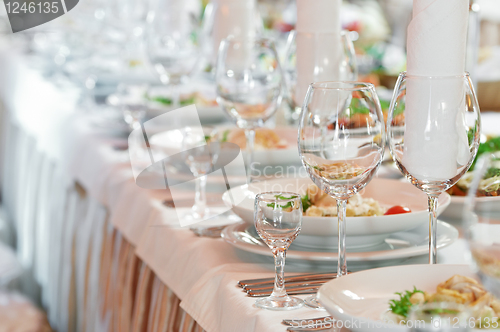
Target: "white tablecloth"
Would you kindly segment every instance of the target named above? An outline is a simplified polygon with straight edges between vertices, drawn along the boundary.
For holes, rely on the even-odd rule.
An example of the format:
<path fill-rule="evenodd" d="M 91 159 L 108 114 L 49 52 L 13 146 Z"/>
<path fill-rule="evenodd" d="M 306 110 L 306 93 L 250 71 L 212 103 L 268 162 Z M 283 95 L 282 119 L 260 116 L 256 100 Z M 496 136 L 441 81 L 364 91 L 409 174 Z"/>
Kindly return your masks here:
<path fill-rule="evenodd" d="M 0 99 L 4 101 L 10 120 L 36 140 L 36 148 L 54 160 L 68 177 L 80 183 L 92 198 L 107 208 L 111 222 L 136 249 L 137 254 L 182 301 L 181 305 L 206 331 L 284 331 L 285 327 L 279 323 L 285 318 L 303 318 L 316 317 L 322 313 L 305 308 L 290 312 L 274 312 L 258 309 L 253 306 L 254 299 L 248 297 L 236 286 L 237 280 L 274 275 L 271 259 L 239 251 L 221 239 L 203 238 L 197 237 L 188 229 L 178 228 L 171 218 L 172 212 L 160 203 L 169 196 L 169 192 L 142 189 L 135 185 L 127 158 L 127 153 L 113 148 L 116 144 L 123 144 L 125 139 L 106 135 L 92 124 L 92 115 L 78 109 L 72 90 L 61 90 L 48 83 L 37 71 L 29 67 L 30 58 L 4 45 L 0 49 Z M 464 263 L 465 247 L 464 240 L 460 240 L 440 251 L 438 259 L 440 263 Z M 499 132 L 500 114 L 484 114 L 483 121 L 485 132 Z M 305 267 L 289 264 L 286 271 L 303 271 Z M 425 263 L 427 257 L 421 257 L 404 263 Z"/>

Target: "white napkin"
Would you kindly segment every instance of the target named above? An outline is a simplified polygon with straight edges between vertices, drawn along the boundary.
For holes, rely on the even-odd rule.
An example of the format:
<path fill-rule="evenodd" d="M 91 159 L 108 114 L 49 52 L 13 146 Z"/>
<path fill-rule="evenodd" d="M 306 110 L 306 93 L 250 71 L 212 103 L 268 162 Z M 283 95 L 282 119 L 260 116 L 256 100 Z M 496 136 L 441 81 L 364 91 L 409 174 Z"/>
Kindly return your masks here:
<path fill-rule="evenodd" d="M 340 76 L 341 46 L 341 29 L 340 14 L 341 0 L 297 0 L 296 51 L 297 85 L 296 83 L 294 100 L 297 105 L 302 105 L 309 85 L 314 82 L 323 81 L 332 81 L 339 80 Z"/>
<path fill-rule="evenodd" d="M 463 120 L 464 112 L 464 83 L 459 80 L 433 80 L 430 84 L 428 80 L 409 79 L 407 83 L 405 121 L 406 125 L 403 163 L 409 172 L 418 179 L 437 180 L 448 180 L 457 174 L 457 164 L 464 165 L 468 159 L 468 144 Z M 413 0 L 413 18 L 408 28 L 407 56 L 407 75 L 420 76 L 444 76 L 463 75 L 465 68 L 465 58 L 469 0 Z"/>

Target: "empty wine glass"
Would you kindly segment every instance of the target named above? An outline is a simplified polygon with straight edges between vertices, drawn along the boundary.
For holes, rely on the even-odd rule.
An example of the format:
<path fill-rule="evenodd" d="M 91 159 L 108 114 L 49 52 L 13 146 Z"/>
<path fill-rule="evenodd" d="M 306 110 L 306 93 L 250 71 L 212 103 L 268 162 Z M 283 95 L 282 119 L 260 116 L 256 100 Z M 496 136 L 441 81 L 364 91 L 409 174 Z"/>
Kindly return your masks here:
<path fill-rule="evenodd" d="M 422 76 L 412 76 L 404 72 L 400 74 L 394 90 L 387 121 L 388 139 L 392 156 L 398 168 L 411 183 L 428 195 L 429 215 L 429 264 L 435 264 L 437 253 L 436 241 L 438 196 L 443 192 L 455 184 L 467 171 L 473 162 L 479 143 L 480 123 L 479 108 L 473 87 L 468 74 L 453 76 L 432 77 Z"/>
<path fill-rule="evenodd" d="M 180 104 L 180 97 L 179 86 L 191 73 L 195 67 L 199 55 L 198 49 L 197 32 L 198 28 L 197 23 L 186 1 L 159 1 L 148 16 L 148 22 L 146 36 L 146 42 L 147 54 L 150 62 L 159 77 L 162 84 L 170 86 L 172 99 L 172 107 L 177 108 Z"/>
<path fill-rule="evenodd" d="M 345 236 L 346 238 L 346 204 L 348 199 L 362 190 L 369 182 L 377 170 L 383 158 L 385 141 L 385 132 L 384 119 L 374 85 L 368 83 L 346 82 L 319 82 L 310 85 L 305 100 L 299 123 L 298 143 L 301 160 L 313 182 L 323 191 L 337 200 L 338 218 L 338 257 L 337 278 L 347 274 Z M 306 300 L 306 304 L 314 308 L 322 308 L 315 296 Z"/>
<path fill-rule="evenodd" d="M 475 167 L 474 174 L 465 203 L 464 212 L 464 223 L 465 235 L 470 247 L 471 255 L 474 260 L 478 270 L 478 274 L 486 288 L 500 298 L 500 153 L 494 154 L 487 154 L 480 157 Z"/>
<path fill-rule="evenodd" d="M 246 163 L 247 183 L 251 182 L 251 166 L 253 159 L 255 129 L 262 126 L 267 120 L 275 114 L 281 102 L 282 74 L 276 50 L 273 42 L 267 39 L 256 39 L 252 38 L 242 39 L 229 38 L 222 41 L 219 50 L 216 71 L 217 101 L 238 127 L 244 129 L 247 141 L 246 148 Z"/>
<path fill-rule="evenodd" d="M 258 234 L 271 249 L 273 253 L 275 261 L 275 269 L 276 273 L 274 287 L 272 294 L 268 297 L 257 300 L 255 304 L 260 308 L 275 310 L 288 310 L 300 308 L 303 304 L 302 300 L 298 298 L 288 296 L 285 289 L 284 271 L 286 252 L 290 245 L 298 235 L 301 229 L 302 217 L 302 204 L 300 195 L 295 193 L 285 192 L 266 192 L 257 195 L 255 199 L 254 216 L 255 227 Z"/>
<path fill-rule="evenodd" d="M 204 220 L 210 217 L 210 211 L 207 206 L 206 195 L 206 190 L 207 174 L 211 172 L 218 158 L 220 150 L 220 144 L 218 140 L 218 133 L 215 127 L 187 127 L 183 129 L 182 147 L 185 163 L 196 178 L 195 201 L 190 213 L 185 216 L 186 220 Z"/>
<path fill-rule="evenodd" d="M 286 83 L 286 102 L 288 103 L 289 111 L 285 113 L 288 122 L 293 124 L 297 122 L 300 115 L 306 87 L 297 87 L 297 56 L 303 56 L 307 54 L 307 57 L 301 61 L 310 71 L 311 82 L 326 81 L 356 81 L 358 72 L 354 47 L 349 37 L 348 31 L 342 31 L 340 35 L 331 33 L 303 33 L 293 30 L 289 34 L 286 44 L 283 62 L 283 70 Z M 322 56 L 308 53 L 304 53 L 297 55 L 297 38 L 303 38 L 306 43 L 310 44 L 311 49 L 307 48 L 305 50 L 316 49 L 320 48 L 323 52 Z M 335 45 L 340 45 L 340 52 L 338 46 Z"/>

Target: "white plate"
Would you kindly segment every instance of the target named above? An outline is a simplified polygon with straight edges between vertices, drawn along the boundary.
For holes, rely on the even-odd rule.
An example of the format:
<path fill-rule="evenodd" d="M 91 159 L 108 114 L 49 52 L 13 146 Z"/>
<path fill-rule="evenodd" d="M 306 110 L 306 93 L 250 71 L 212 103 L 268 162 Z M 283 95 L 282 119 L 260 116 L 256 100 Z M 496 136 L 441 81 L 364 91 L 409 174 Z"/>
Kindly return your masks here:
<path fill-rule="evenodd" d="M 409 183 L 396 180 L 374 178 L 362 192 L 362 196 L 374 198 L 384 207 L 390 207 L 396 205 L 401 205 L 411 208 L 411 213 L 383 216 L 357 217 L 348 217 L 346 222 L 347 246 L 352 248 L 357 247 L 372 246 L 383 241 L 391 233 L 409 230 L 428 222 L 427 201 L 427 195 Z M 307 187 L 313 182 L 308 178 L 291 178 L 259 182 L 232 188 L 222 195 L 222 199 L 230 207 L 232 201 L 241 201 L 238 205 L 232 207 L 233 211 L 250 225 L 253 225 L 254 201 L 256 194 L 268 191 L 278 191 L 295 192 L 303 195 Z M 313 217 L 303 216 L 301 235 L 295 242 L 305 246 L 320 248 L 332 245 L 331 237 L 337 237 L 337 217 Z M 447 193 L 440 195 L 439 201 L 438 216 L 450 202 L 450 197 Z"/>
<path fill-rule="evenodd" d="M 268 174 L 262 174 L 264 170 L 263 168 L 267 166 L 294 165 L 299 165 L 300 163 L 297 146 L 297 129 L 288 127 L 279 127 L 274 129 L 278 136 L 287 142 L 287 147 L 280 149 L 258 150 L 254 150 L 254 162 L 258 172 L 262 173 L 259 175 L 270 175 Z M 169 131 L 161 131 L 151 136 L 149 140 L 150 144 L 160 149 L 164 149 L 168 151 L 173 149 L 179 151 L 182 142 L 179 139 L 179 135 L 170 129 Z M 220 134 L 229 127 L 223 127 L 218 129 Z M 244 173 L 244 169 L 242 169 L 242 173 Z"/>
<path fill-rule="evenodd" d="M 282 149 L 254 150 L 253 162 L 256 163 L 256 168 L 262 168 L 266 166 L 296 165 L 301 165 L 300 157 L 298 153 L 297 142 L 298 132 L 296 127 L 275 127 L 273 130 L 279 137 L 287 143 L 287 147 Z M 269 175 L 268 173 L 263 175 Z M 244 151 L 245 155 L 246 151 Z"/>
<path fill-rule="evenodd" d="M 413 289 L 414 286 L 424 291 L 431 292 L 436 292 L 436 286 L 456 274 L 471 277 L 475 277 L 468 265 L 426 265 L 412 265 L 385 267 L 353 273 L 338 279 L 334 279 L 321 287 L 318 293 L 318 297 L 329 313 L 336 319 L 344 323 L 349 322 L 351 331 L 371 331 L 376 330 L 389 331 L 409 331 L 406 327 L 393 324 L 383 323 L 381 317 L 389 308 L 388 303 L 390 299 L 395 299 L 399 297 L 394 293 Z"/>
<path fill-rule="evenodd" d="M 442 217 L 447 219 L 462 220 L 463 214 L 464 204 L 467 196 L 451 196 L 451 200 L 450 204 L 447 209 L 443 210 Z M 478 198 L 482 204 L 494 203 L 495 204 L 500 204 L 500 197 L 484 197 Z"/>
<path fill-rule="evenodd" d="M 349 263 L 356 262 L 371 262 L 393 260 L 418 256 L 423 255 L 428 253 L 428 229 L 427 225 L 423 225 L 413 230 L 394 233 L 387 237 L 385 246 L 376 246 L 363 251 L 347 253 L 347 260 Z M 271 249 L 262 243 L 260 244 L 256 243 L 257 236 L 255 236 L 249 226 L 243 223 L 239 223 L 225 228 L 222 233 L 224 240 L 236 247 L 242 250 L 266 256 L 272 256 Z M 300 234 L 287 252 L 287 259 L 291 259 L 313 261 L 337 261 L 337 251 L 317 251 L 305 250 L 294 243 L 303 235 Z M 458 237 L 458 232 L 456 228 L 442 221 L 438 221 L 438 230 L 437 245 L 439 249 L 447 246 L 454 242 Z"/>

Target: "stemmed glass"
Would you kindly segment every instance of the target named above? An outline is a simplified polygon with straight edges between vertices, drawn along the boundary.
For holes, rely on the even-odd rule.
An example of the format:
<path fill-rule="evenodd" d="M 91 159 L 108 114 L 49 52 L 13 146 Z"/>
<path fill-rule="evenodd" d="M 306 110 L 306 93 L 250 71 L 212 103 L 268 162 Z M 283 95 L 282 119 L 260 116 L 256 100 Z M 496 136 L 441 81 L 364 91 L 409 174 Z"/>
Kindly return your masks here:
<path fill-rule="evenodd" d="M 182 148 L 184 160 L 196 179 L 195 202 L 190 212 L 184 218 L 187 220 L 204 220 L 210 218 L 210 211 L 207 206 L 206 197 L 206 190 L 207 174 L 211 172 L 218 158 L 220 151 L 220 144 L 218 140 L 218 133 L 215 127 L 187 127 L 183 129 L 182 138 Z"/>
<path fill-rule="evenodd" d="M 305 100 L 299 123 L 298 143 L 301 160 L 313 182 L 322 190 L 337 200 L 338 222 L 338 257 L 337 278 L 347 274 L 345 237 L 346 239 L 346 204 L 348 199 L 362 190 L 369 182 L 377 170 L 383 158 L 385 141 L 385 126 L 379 100 L 373 85 L 368 83 L 346 82 L 319 82 L 310 85 Z M 315 296 L 306 300 L 306 304 L 314 308 L 322 308 Z"/>
<path fill-rule="evenodd" d="M 358 72 L 354 47 L 352 41 L 350 40 L 348 31 L 342 31 L 340 37 L 331 33 L 324 33 L 306 34 L 305 38 L 310 39 L 311 45 L 322 45 L 322 49 L 329 48 L 331 52 L 325 53 L 330 56 L 316 56 L 310 59 L 311 78 L 313 82 L 324 81 L 325 79 L 343 81 L 356 81 Z M 297 81 L 297 35 L 302 33 L 292 30 L 289 34 L 286 44 L 284 58 L 282 62 L 284 75 L 286 83 L 286 101 L 290 109 L 285 115 L 289 123 L 296 123 L 300 117 L 305 90 L 298 92 Z M 336 41 L 340 41 L 340 51 L 334 46 Z M 324 77 L 329 73 L 335 72 L 335 77 Z M 337 64 L 337 68 L 332 68 L 333 63 Z"/>
<path fill-rule="evenodd" d="M 193 18 L 191 13 L 188 9 L 185 1 L 176 1 L 177 6 L 169 7 L 170 1 L 158 1 L 156 7 L 148 16 L 148 20 L 146 36 L 146 42 L 147 54 L 150 62 L 159 76 L 161 83 L 165 85 L 169 85 L 171 89 L 172 107 L 177 108 L 180 104 L 180 96 L 179 87 L 186 78 L 190 75 L 194 68 L 199 57 L 197 35 L 198 26 Z"/>
<path fill-rule="evenodd" d="M 276 273 L 274 287 L 272 294 L 268 297 L 257 300 L 255 304 L 260 308 L 275 310 L 289 310 L 298 308 L 303 306 L 303 301 L 298 298 L 288 296 L 285 289 L 284 280 L 284 271 L 286 252 L 290 245 L 298 235 L 301 229 L 302 217 L 302 204 L 300 195 L 295 193 L 285 192 L 266 192 L 257 195 L 255 199 L 254 218 L 255 227 L 258 234 L 271 249 L 273 253 L 275 261 L 275 269 Z"/>
<path fill-rule="evenodd" d="M 474 174 L 465 203 L 463 217 L 464 215 L 464 225 L 465 235 L 471 251 L 471 255 L 475 262 L 478 269 L 478 273 L 485 287 L 492 292 L 495 296 L 500 297 L 500 153 L 494 154 L 487 154 L 480 157 L 475 167 Z"/>
<path fill-rule="evenodd" d="M 399 75 L 391 102 L 387 122 L 388 139 L 392 156 L 398 168 L 411 183 L 428 195 L 429 217 L 429 264 L 435 264 L 437 255 L 436 241 L 438 196 L 457 182 L 467 171 L 473 162 L 479 144 L 480 122 L 479 107 L 471 81 L 468 74 L 453 76 L 432 77 L 422 76 L 412 76 L 404 72 Z"/>
<path fill-rule="evenodd" d="M 230 38 L 222 41 L 220 46 L 217 60 L 216 75 L 217 101 L 239 128 L 245 129 L 246 141 L 246 165 L 247 183 L 251 182 L 251 166 L 253 159 L 255 129 L 262 126 L 276 111 L 281 103 L 282 75 L 277 53 L 273 42 L 267 39 L 238 39 Z"/>
<path fill-rule="evenodd" d="M 117 89 L 116 97 L 117 101 L 116 102 L 122 110 L 123 118 L 132 130 L 140 128 L 141 123 L 145 116 L 147 111 L 146 98 L 148 86 L 144 84 L 120 84 Z"/>

